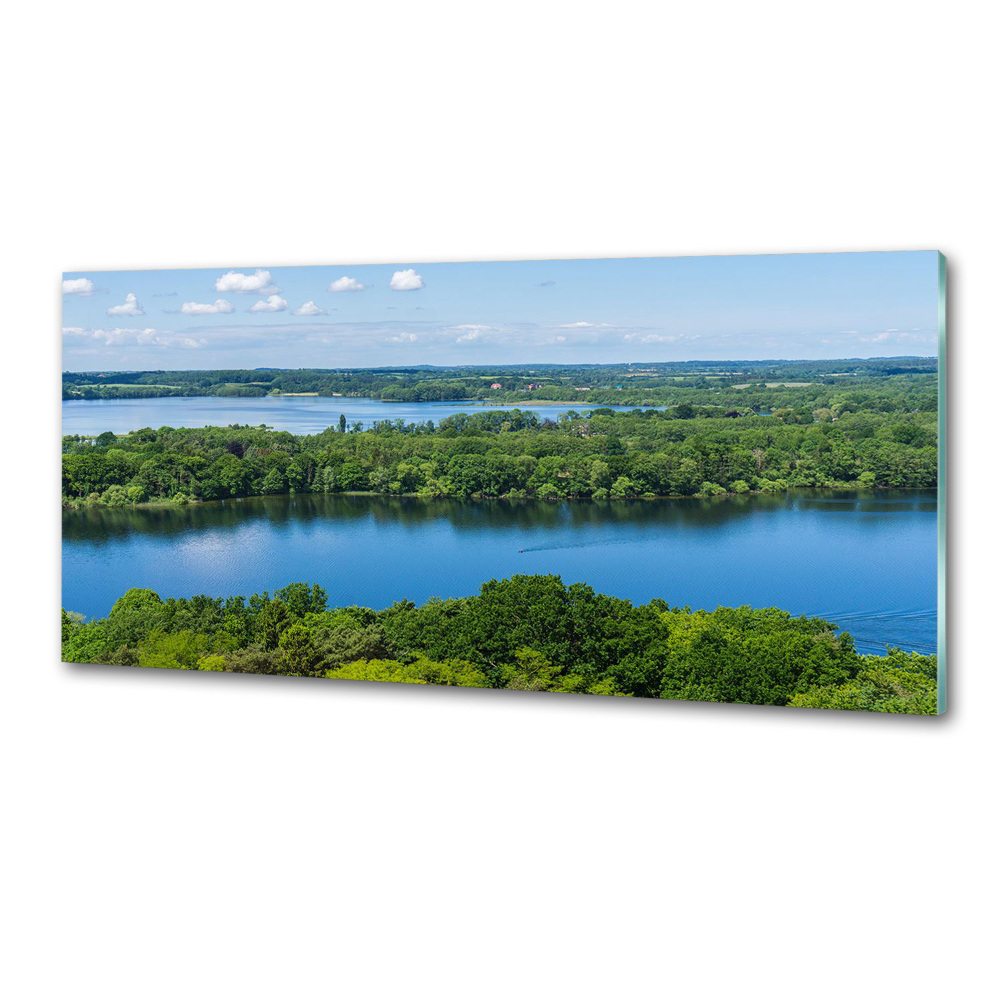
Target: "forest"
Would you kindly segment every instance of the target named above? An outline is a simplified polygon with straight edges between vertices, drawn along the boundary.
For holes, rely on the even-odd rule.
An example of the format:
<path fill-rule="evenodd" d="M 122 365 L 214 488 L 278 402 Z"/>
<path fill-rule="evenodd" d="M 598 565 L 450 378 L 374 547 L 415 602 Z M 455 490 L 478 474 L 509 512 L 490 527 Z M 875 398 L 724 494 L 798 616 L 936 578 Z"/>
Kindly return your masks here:
<path fill-rule="evenodd" d="M 531 411 L 486 409 L 433 422 L 380 421 L 367 431 L 342 417 L 337 425 L 313 436 L 248 426 L 142 429 L 121 435 L 108 432 L 92 437 L 69 436 L 63 439 L 63 499 L 66 506 L 101 504 L 117 506 L 151 502 L 187 502 L 302 492 L 376 494 L 468 498 L 490 497 L 611 500 L 656 496 L 707 496 L 806 488 L 928 488 L 937 482 L 937 416 L 933 400 L 928 408 L 918 405 L 925 390 L 907 386 L 841 393 L 825 407 L 779 407 L 769 412 L 682 403 L 664 410 L 570 410 L 556 420 L 542 419 Z"/>
<path fill-rule="evenodd" d="M 671 607 L 659 599 L 642 606 L 600 593 L 583 583 L 566 584 L 556 575 L 520 575 L 484 583 L 475 596 L 416 604 L 404 599 L 379 612 L 363 607 L 328 608 L 325 590 L 303 582 L 248 597 L 164 599 L 150 589 L 131 589 L 119 598 L 106 618 L 87 622 L 65 609 L 62 613 L 63 661 L 443 685 L 934 715 L 937 697 L 936 658 L 889 648 L 884 656 L 857 654 L 850 636 L 820 618 L 794 617 L 779 609 L 719 608 L 712 612 Z"/>
<path fill-rule="evenodd" d="M 933 358 L 891 358 L 820 361 L 703 361 L 619 365 L 447 367 L 424 366 L 384 369 L 279 369 L 118 372 L 63 372 L 62 399 L 100 399 L 169 396 L 261 396 L 284 393 L 363 397 L 400 402 L 467 400 L 511 404 L 547 401 L 575 404 L 620 404 L 643 407 L 691 403 L 760 408 L 764 405 L 826 407 L 839 392 L 883 388 L 897 396 L 901 385 L 924 396 L 913 405 L 927 405 L 936 387 L 937 361 Z"/>

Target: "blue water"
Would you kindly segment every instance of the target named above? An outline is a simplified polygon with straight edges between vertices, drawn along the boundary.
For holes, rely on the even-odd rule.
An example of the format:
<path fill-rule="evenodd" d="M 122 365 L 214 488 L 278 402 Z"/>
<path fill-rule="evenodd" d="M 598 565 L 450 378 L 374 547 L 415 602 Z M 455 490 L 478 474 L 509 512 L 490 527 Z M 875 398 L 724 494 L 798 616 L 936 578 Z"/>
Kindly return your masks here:
<path fill-rule="evenodd" d="M 208 397 L 156 397 L 143 399 L 87 400 L 63 400 L 63 435 L 96 435 L 106 431 L 122 434 L 139 428 L 225 426 L 232 424 L 266 425 L 275 429 L 301 434 L 317 433 L 337 423 L 342 412 L 350 425 L 360 420 L 366 428 L 376 421 L 402 419 L 405 423 L 435 421 L 460 412 L 470 413 L 485 409 L 514 409 L 516 405 L 493 406 L 474 401 L 395 403 L 367 397 L 270 396 L 257 398 Z M 552 418 L 571 409 L 586 409 L 586 404 L 541 406 L 524 403 L 519 407 Z M 633 407 L 613 406 L 617 410 L 627 410 Z"/>
<path fill-rule="evenodd" d="M 887 644 L 928 653 L 936 648 L 936 497 L 934 491 L 854 492 L 812 491 L 773 496 L 598 503 L 578 502 L 494 501 L 471 503 L 400 498 L 325 496 L 268 497 L 187 506 L 126 509 L 94 508 L 64 513 L 63 600 L 66 609 L 101 617 L 128 587 L 150 587 L 163 596 L 248 594 L 303 579 L 326 587 L 332 605 L 356 604 L 381 608 L 405 597 L 414 601 L 474 594 L 485 580 L 517 573 L 551 573 L 639 603 L 659 596 L 675 607 L 710 608 L 745 604 L 825 617 L 852 634 L 860 651 L 883 652 Z"/>

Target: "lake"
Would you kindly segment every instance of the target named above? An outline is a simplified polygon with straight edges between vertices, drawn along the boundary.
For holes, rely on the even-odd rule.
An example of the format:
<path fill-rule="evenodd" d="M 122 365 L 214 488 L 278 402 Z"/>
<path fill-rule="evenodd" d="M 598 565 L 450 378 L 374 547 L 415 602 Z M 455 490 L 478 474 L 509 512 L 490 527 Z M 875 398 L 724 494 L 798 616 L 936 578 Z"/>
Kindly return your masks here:
<path fill-rule="evenodd" d="M 870 492 L 804 491 L 780 495 L 620 502 L 456 501 L 309 494 L 224 501 L 180 507 L 94 508 L 63 512 L 63 602 L 66 609 L 104 617 L 115 600 L 129 587 L 149 587 L 164 596 L 248 594 L 301 580 L 325 586 L 332 605 L 358 604 L 380 609 L 403 597 L 420 603 L 432 596 L 451 597 L 475 594 L 484 581 L 517 573 L 557 573 L 567 582 L 584 581 L 597 590 L 642 603 L 659 596 L 672 605 L 705 608 L 745 604 L 825 617 L 850 632 L 862 652 L 883 652 L 887 644 L 931 654 L 936 648 L 936 492 L 911 490 Z M 206 402 L 179 398 L 154 402 Z"/>
<path fill-rule="evenodd" d="M 300 434 L 318 433 L 337 423 L 342 412 L 350 425 L 360 420 L 367 428 L 376 420 L 401 419 L 406 423 L 434 421 L 462 412 L 475 412 L 484 408 L 508 410 L 518 408 L 554 418 L 571 409 L 586 410 L 585 404 L 539 405 L 515 404 L 496 406 L 474 401 L 396 403 L 365 397 L 272 396 L 254 398 L 227 397 L 177 397 L 139 399 L 89 400 L 64 400 L 62 405 L 63 435 L 96 435 L 106 431 L 122 434 L 139 428 L 225 426 L 232 424 L 266 425 L 275 429 Z M 634 407 L 612 406 L 617 410 L 628 410 Z"/>

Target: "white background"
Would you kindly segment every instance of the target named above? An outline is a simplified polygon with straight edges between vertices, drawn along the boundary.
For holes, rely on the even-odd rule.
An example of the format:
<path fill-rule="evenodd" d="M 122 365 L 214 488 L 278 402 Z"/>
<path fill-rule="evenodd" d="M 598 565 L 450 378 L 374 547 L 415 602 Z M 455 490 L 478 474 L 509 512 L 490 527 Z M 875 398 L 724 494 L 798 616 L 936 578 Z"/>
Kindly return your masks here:
<path fill-rule="evenodd" d="M 2 983 L 12 998 L 389 997 L 982 997 L 994 987 L 998 698 L 995 593 L 997 200 L 995 32 L 972 3 L 508 3 L 92 3 L 19 5 L 6 13 L 3 46 L 3 317 L 6 570 L 4 576 Z M 298 680 L 67 667 L 57 663 L 59 273 L 64 269 L 287 264 L 865 249 L 940 249 L 949 255 L 952 293 L 952 710 L 944 719 L 860 717 L 833 713 L 323 684 Z"/>

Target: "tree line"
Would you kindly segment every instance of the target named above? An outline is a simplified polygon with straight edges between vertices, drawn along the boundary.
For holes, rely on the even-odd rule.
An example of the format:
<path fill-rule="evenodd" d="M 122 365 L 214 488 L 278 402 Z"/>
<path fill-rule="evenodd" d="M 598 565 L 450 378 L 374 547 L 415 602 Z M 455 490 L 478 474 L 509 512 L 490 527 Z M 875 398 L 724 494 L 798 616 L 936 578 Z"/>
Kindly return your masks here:
<path fill-rule="evenodd" d="M 184 502 L 300 492 L 355 493 L 467 498 L 490 497 L 611 500 L 652 496 L 705 496 L 806 488 L 933 487 L 937 480 L 936 414 L 932 411 L 869 410 L 845 398 L 832 407 L 813 411 L 785 408 L 763 415 L 682 404 L 665 410 L 567 412 L 554 422 L 529 411 L 486 410 L 423 423 L 380 421 L 367 431 L 341 417 L 337 425 L 313 436 L 248 426 L 142 429 L 122 435 L 68 436 L 63 441 L 63 494 L 66 505 L 101 504 L 116 506 L 154 501 Z"/>
<path fill-rule="evenodd" d="M 936 657 L 890 649 L 885 656 L 858 655 L 850 636 L 820 618 L 794 617 L 779 609 L 721 608 L 710 612 L 671 607 L 659 599 L 642 606 L 597 592 L 582 582 L 568 585 L 555 575 L 521 575 L 485 583 L 476 596 L 447 600 L 433 599 L 420 606 L 404 599 L 381 611 L 356 606 L 328 608 L 324 588 L 300 582 L 249 597 L 164 599 L 149 589 L 130 589 L 114 605 L 106 618 L 87 622 L 65 609 L 61 616 L 64 661 L 510 689 L 920 714 L 936 713 Z"/>
<path fill-rule="evenodd" d="M 882 406 L 889 409 L 934 408 L 937 365 L 934 358 L 882 359 L 794 362 L 675 362 L 644 365 L 563 365 L 370 369 L 283 369 L 63 373 L 63 399 L 140 398 L 158 396 L 262 396 L 285 393 L 313 393 L 324 396 L 373 397 L 384 401 L 413 402 L 469 400 L 519 404 L 545 400 L 588 405 L 668 406 L 682 403 L 745 406 L 754 409 L 800 406 L 812 409 L 832 405 L 842 393 L 879 391 Z"/>

